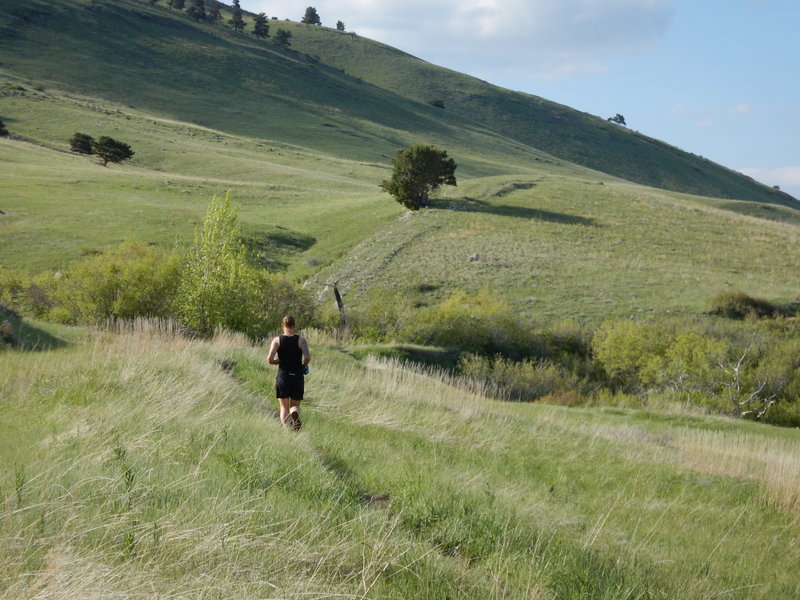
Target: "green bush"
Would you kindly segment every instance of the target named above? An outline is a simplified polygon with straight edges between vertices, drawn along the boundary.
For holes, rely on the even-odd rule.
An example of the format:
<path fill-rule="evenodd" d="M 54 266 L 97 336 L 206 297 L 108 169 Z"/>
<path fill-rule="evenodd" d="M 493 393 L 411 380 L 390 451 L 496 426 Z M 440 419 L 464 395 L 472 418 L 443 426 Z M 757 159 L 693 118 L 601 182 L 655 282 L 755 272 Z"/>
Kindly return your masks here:
<path fill-rule="evenodd" d="M 734 319 L 755 318 L 773 318 L 786 314 L 786 310 L 775 304 L 763 299 L 754 298 L 738 290 L 727 290 L 719 293 L 709 298 L 710 312 L 712 314 Z"/>
<path fill-rule="evenodd" d="M 657 378 L 660 364 L 668 346 L 667 332 L 662 327 L 652 324 L 613 320 L 603 322 L 595 333 L 592 342 L 592 352 L 595 362 L 607 376 L 610 385 L 628 392 L 638 392 L 645 384 Z"/>
<path fill-rule="evenodd" d="M 485 289 L 474 294 L 458 291 L 439 304 L 420 309 L 404 327 L 400 334 L 403 340 L 419 344 L 458 348 L 465 351 L 490 355 L 519 356 L 530 352 L 533 340 L 527 327 L 521 324 L 509 305 Z"/>
<path fill-rule="evenodd" d="M 127 241 L 112 249 L 73 263 L 58 276 L 45 278 L 40 276 L 36 288 L 43 291 L 46 300 L 38 302 L 51 320 L 75 324 L 92 324 L 111 318 L 118 319 L 128 319 L 141 316 L 167 317 L 173 314 L 173 300 L 180 280 L 181 258 L 177 252 L 168 252 L 140 242 Z"/>
<path fill-rule="evenodd" d="M 553 362 L 541 359 L 528 359 L 521 361 L 513 361 L 498 355 L 492 359 L 476 354 L 463 355 L 459 364 L 459 372 L 466 377 L 486 383 L 494 391 L 496 395 L 505 399 L 517 401 L 531 401 L 547 396 L 553 397 L 567 394 L 578 395 L 579 383 L 576 376 Z M 576 403 L 573 397 L 570 402 Z"/>

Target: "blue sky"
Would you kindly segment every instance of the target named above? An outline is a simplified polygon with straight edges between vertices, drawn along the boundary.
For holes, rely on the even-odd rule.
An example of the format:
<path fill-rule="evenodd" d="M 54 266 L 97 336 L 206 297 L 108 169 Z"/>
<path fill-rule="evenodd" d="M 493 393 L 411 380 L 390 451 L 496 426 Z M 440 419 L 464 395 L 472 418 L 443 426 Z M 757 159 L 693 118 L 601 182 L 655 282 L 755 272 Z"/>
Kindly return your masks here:
<path fill-rule="evenodd" d="M 382 0 L 240 0 L 244 10 L 300 21 L 308 5 L 315 6 L 324 26 L 332 27 L 341 19 L 348 30 L 388 44 L 435 64 L 478 77 L 495 84 L 546 98 L 601 117 L 623 114 L 630 128 L 742 172 L 800 198 L 800 0 L 405 0 L 401 2 Z"/>

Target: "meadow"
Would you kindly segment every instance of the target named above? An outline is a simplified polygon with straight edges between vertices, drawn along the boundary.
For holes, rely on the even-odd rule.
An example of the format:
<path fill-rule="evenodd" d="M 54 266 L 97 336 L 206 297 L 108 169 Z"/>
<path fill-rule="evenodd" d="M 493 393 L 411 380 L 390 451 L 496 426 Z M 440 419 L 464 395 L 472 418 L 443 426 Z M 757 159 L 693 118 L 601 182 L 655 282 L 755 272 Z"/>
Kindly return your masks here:
<path fill-rule="evenodd" d="M 271 369 L 264 364 L 265 349 L 227 332 L 207 341 L 185 339 L 170 323 L 141 320 L 109 329 L 75 329 L 28 323 L 49 336 L 49 347 L 4 353 L 0 380 L 0 453 L 5 458 L 0 473 L 0 587 L 4 598 L 335 598 L 794 598 L 800 591 L 796 570 L 800 480 L 797 432 L 679 411 L 580 408 L 492 401 L 455 379 L 386 360 L 358 360 L 322 332 L 308 331 L 314 357 L 300 434 L 283 430 L 275 419 Z"/>
<path fill-rule="evenodd" d="M 146 318 L 70 327 L 0 310 L 0 595 L 11 600 L 41 598 L 300 598 L 765 599 L 798 597 L 799 431 L 730 417 L 731 366 L 746 353 L 740 396 L 775 394 L 780 424 L 799 423 L 796 312 L 800 277 L 796 202 L 733 172 L 600 119 L 455 74 L 348 32 L 270 21 L 294 33 L 290 50 L 133 0 L 9 0 L 0 10 L 0 116 L 12 135 L 0 140 L 0 285 L 9 272 L 40 282 L 79 276 L 73 265 L 110 255 L 126 239 L 164 250 L 190 247 L 212 199 L 230 194 L 254 264 L 318 294 L 318 329 L 306 329 L 314 355 L 300 434 L 280 427 L 263 342 L 221 329 L 208 339 L 191 337 L 182 323 Z M 442 189 L 422 211 L 409 213 L 379 189 L 395 149 L 417 142 L 438 143 L 457 162 L 458 187 Z M 778 318 L 733 320 L 707 314 L 710 296 L 737 290 L 785 309 Z M 94 157 L 71 153 L 68 140 L 75 132 L 111 136 L 133 146 L 133 160 L 103 168 Z M 352 330 L 339 332 L 329 283 L 341 289 Z M 510 373 L 534 402 L 510 402 L 501 380 Z"/>

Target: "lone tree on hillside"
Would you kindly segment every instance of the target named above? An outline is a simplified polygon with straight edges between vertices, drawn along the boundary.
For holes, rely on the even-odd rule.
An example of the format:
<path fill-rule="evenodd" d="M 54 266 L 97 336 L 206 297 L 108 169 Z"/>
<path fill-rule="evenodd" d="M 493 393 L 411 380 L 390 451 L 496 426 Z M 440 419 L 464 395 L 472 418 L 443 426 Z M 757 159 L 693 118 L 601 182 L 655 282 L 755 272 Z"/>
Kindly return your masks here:
<path fill-rule="evenodd" d="M 626 126 L 626 122 L 624 116 L 618 113 L 613 117 L 608 118 L 608 121 L 624 126 Z"/>
<path fill-rule="evenodd" d="M 94 153 L 93 148 L 94 141 L 93 137 L 87 134 L 76 132 L 70 140 L 70 148 L 73 152 L 90 155 Z"/>
<path fill-rule="evenodd" d="M 336 29 L 339 31 L 345 31 L 345 25 L 340 19 L 336 24 Z"/>
<path fill-rule="evenodd" d="M 233 28 L 236 32 L 240 32 L 244 30 L 245 24 L 243 18 L 239 0 L 233 0 L 232 17 L 229 22 Z"/>
<path fill-rule="evenodd" d="M 317 25 L 321 25 L 321 21 L 319 15 L 314 7 L 310 6 L 306 8 L 305 14 L 300 23 L 306 24 Z"/>
<path fill-rule="evenodd" d="M 430 192 L 436 189 L 441 185 L 457 185 L 454 173 L 457 166 L 453 159 L 447 157 L 446 151 L 440 150 L 433 145 L 417 144 L 403 150 L 398 150 L 392 161 L 393 171 L 390 179 L 382 182 L 379 187 L 394 196 L 395 200 L 412 210 L 417 210 L 427 202 Z"/>
<path fill-rule="evenodd" d="M 288 48 L 290 44 L 290 39 L 292 38 L 292 34 L 290 31 L 280 28 L 282 29 L 278 29 L 274 37 L 276 43 L 284 47 Z"/>
<path fill-rule="evenodd" d="M 264 38 L 268 37 L 269 27 L 265 13 L 261 12 L 254 17 L 253 34 L 258 37 Z"/>
<path fill-rule="evenodd" d="M 132 157 L 134 152 L 129 145 L 106 136 L 101 136 L 97 141 L 93 142 L 92 147 L 94 154 L 98 155 L 103 161 L 103 166 L 107 166 L 109 162 L 119 163 Z"/>

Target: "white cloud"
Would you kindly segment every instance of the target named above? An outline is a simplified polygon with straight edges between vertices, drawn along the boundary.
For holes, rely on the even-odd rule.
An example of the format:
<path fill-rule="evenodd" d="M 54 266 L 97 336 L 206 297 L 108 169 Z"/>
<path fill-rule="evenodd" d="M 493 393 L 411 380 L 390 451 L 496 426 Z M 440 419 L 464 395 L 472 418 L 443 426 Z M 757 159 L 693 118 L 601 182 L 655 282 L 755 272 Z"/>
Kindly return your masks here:
<path fill-rule="evenodd" d="M 663 35 L 671 19 L 675 0 L 438 0 L 408 0 L 392 3 L 381 0 L 315 0 L 314 5 L 324 25 L 331 26 L 342 19 L 347 29 L 396 47 L 442 66 L 473 74 L 496 73 L 498 63 L 511 70 L 541 78 L 571 77 L 577 74 L 603 72 L 603 59 L 619 53 L 644 51 Z M 299 20 L 309 4 L 308 0 L 283 0 L 278 17 Z M 242 7 L 250 11 L 271 13 L 275 5 L 271 0 L 243 0 Z"/>
<path fill-rule="evenodd" d="M 750 113 L 752 110 L 752 106 L 748 104 L 744 103 L 740 103 L 730 108 L 729 112 L 733 114 L 741 114 Z"/>

